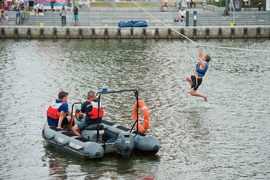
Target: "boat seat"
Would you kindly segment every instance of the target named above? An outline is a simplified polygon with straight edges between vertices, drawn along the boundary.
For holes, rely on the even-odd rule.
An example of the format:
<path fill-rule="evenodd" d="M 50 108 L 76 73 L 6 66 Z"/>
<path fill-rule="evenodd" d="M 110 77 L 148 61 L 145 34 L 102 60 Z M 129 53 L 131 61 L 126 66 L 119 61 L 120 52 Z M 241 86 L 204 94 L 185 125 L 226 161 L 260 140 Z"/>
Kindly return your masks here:
<path fill-rule="evenodd" d="M 97 128 L 97 124 L 93 124 L 88 126 L 84 129 L 87 130 L 99 130 L 97 129 L 102 130 L 103 130 L 104 126 L 100 124 L 99 124 Z"/>
<path fill-rule="evenodd" d="M 99 139 L 101 142 L 104 132 L 104 128 L 102 124 L 99 124 L 97 127 L 97 124 L 93 124 L 88 126 L 83 130 L 81 132 L 82 137 L 83 137 L 91 141 L 96 141 L 97 139 L 97 130 L 99 130 Z"/>
<path fill-rule="evenodd" d="M 55 131 L 64 131 L 61 129 L 57 129 L 57 127 L 49 125 L 50 129 L 51 129 Z"/>

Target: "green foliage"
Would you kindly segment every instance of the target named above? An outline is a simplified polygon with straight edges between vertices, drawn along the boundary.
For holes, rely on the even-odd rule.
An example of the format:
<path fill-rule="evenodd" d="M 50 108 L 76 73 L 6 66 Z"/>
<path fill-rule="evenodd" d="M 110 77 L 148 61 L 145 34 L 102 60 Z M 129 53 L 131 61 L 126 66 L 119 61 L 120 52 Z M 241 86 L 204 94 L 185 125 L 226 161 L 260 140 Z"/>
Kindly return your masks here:
<path fill-rule="evenodd" d="M 111 5 L 107 3 L 103 2 L 92 2 L 91 5 L 91 7 L 110 7 Z"/>
<path fill-rule="evenodd" d="M 251 5 L 258 5 L 259 1 L 260 0 L 251 0 L 250 3 L 251 1 Z"/>
<path fill-rule="evenodd" d="M 211 1 L 207 1 L 207 5 L 208 4 L 214 5 L 220 7 L 220 4 L 222 6 L 221 7 L 225 7 L 226 0 L 221 0 L 221 4 L 220 1 L 219 2 Z"/>
<path fill-rule="evenodd" d="M 115 4 L 117 5 L 115 6 L 120 7 L 137 7 L 137 5 L 132 2 L 119 2 Z M 151 7 L 151 5 L 145 2 L 135 2 L 142 7 Z"/>

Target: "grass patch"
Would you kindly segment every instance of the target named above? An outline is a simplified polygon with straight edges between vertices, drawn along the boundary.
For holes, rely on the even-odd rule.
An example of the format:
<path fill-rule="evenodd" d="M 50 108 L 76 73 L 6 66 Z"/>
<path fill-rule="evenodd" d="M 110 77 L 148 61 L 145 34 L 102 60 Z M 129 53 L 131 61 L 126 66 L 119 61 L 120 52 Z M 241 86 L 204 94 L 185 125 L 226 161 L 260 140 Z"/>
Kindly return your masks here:
<path fill-rule="evenodd" d="M 116 7 L 138 7 L 135 3 L 131 2 L 118 2 L 117 4 L 116 2 Z M 147 3 L 143 2 L 137 2 L 138 5 L 142 7 L 151 7 L 151 5 Z"/>
<path fill-rule="evenodd" d="M 111 7 L 111 5 L 107 3 L 103 2 L 92 2 L 91 5 L 91 7 Z"/>

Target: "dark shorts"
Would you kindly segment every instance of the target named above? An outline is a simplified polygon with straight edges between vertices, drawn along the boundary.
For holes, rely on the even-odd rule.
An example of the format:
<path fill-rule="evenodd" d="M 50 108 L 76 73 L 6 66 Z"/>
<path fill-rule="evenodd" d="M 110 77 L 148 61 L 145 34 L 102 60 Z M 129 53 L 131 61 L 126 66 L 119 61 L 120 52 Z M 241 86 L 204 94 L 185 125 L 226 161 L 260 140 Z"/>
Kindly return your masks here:
<path fill-rule="evenodd" d="M 68 120 L 66 116 L 65 116 L 62 122 L 62 126 L 65 125 L 69 124 L 68 123 Z"/>
<path fill-rule="evenodd" d="M 77 125 L 79 129 L 79 130 L 83 130 L 84 129 L 88 126 L 93 124 L 97 124 L 97 121 L 95 120 L 91 120 L 89 124 L 84 121 L 77 124 Z M 100 119 L 99 122 L 100 123 L 103 121 Z"/>
<path fill-rule="evenodd" d="M 96 124 L 96 122 L 94 122 L 90 124 L 88 124 L 84 121 L 79 123 L 77 124 L 79 125 L 77 125 L 80 130 L 82 130 L 86 128 L 88 126 L 94 124 Z"/>
<path fill-rule="evenodd" d="M 65 116 L 62 122 L 62 128 L 63 126 L 63 125 L 67 125 L 68 124 L 68 120 L 66 116 Z M 49 125 L 52 125 L 49 123 L 48 121 Z"/>
<path fill-rule="evenodd" d="M 196 91 L 201 84 L 202 83 L 202 79 L 199 79 L 194 76 L 196 75 L 192 75 L 191 77 L 192 83 L 191 89 L 195 90 Z"/>

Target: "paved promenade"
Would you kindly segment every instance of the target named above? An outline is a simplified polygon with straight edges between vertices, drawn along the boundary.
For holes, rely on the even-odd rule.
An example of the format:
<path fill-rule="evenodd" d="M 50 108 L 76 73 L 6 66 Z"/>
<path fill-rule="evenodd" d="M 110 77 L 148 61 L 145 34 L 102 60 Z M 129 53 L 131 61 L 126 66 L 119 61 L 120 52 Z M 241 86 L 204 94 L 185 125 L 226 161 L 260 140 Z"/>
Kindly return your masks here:
<path fill-rule="evenodd" d="M 35 15 L 35 13 L 29 13 L 28 19 L 20 25 L 15 24 L 15 12 L 8 12 L 10 18 L 9 25 L 1 24 L 1 32 L 0 34 L 2 38 L 121 38 L 178 38 L 182 38 L 179 33 L 187 35 L 190 38 L 247 38 L 262 37 L 266 38 L 270 37 L 270 11 L 257 11 L 254 9 L 232 13 L 228 16 L 223 16 L 224 7 L 222 8 L 212 6 L 208 6 L 207 12 L 203 12 L 200 7 L 194 8 L 188 10 L 189 17 L 189 21 L 175 21 L 178 17 L 178 10 L 175 8 L 169 8 L 167 12 L 161 12 L 159 8 L 145 8 L 151 15 L 148 14 L 139 8 L 91 8 L 91 12 L 79 12 L 80 26 L 74 26 L 73 16 L 73 12 L 67 12 L 67 22 L 66 26 L 62 27 L 59 12 L 45 12 L 44 15 Z M 132 20 L 145 20 L 149 26 L 145 28 L 118 28 L 119 21 L 130 21 Z M 195 26 L 193 17 L 195 10 L 197 13 L 196 24 Z M 43 22 L 43 28 L 39 25 Z M 233 22 L 234 26 L 230 27 Z M 168 25 L 169 27 L 165 26 L 164 24 Z M 174 30 L 178 32 L 177 34 Z"/>
<path fill-rule="evenodd" d="M 174 22 L 179 16 L 178 9 L 173 7 L 169 8 L 167 12 L 161 12 L 159 8 L 155 7 L 151 8 L 145 8 L 151 15 L 148 14 L 139 8 L 135 7 L 136 8 L 91 8 L 89 12 L 79 12 L 79 16 L 80 26 L 90 26 L 92 27 L 103 26 L 106 24 L 109 26 L 117 26 L 120 21 L 142 20 L 146 21 L 149 26 L 160 26 L 164 25 L 160 21 L 166 24 L 169 24 L 173 26 L 193 26 L 193 19 L 194 11 L 198 12 L 197 13 L 197 19 L 196 26 L 230 26 L 230 23 L 235 23 L 236 26 L 247 25 L 247 26 L 266 25 L 270 25 L 270 11 L 254 11 L 255 9 L 247 11 L 240 11 L 232 13 L 228 16 L 223 16 L 224 7 L 221 8 L 209 5 L 207 11 L 204 13 L 200 7 L 188 9 L 189 19 L 188 23 L 184 21 L 185 22 Z M 28 15 L 28 19 L 24 21 L 22 25 L 17 26 L 39 26 L 41 22 L 46 26 L 61 26 L 61 17 L 59 16 L 59 12 L 45 12 L 44 15 L 40 15 L 36 16 L 34 12 L 30 12 Z M 16 12 L 8 12 L 10 20 L 8 25 L 16 25 Z M 67 26 L 74 26 L 73 13 L 71 12 L 67 12 Z M 0 25 L 6 25 L 3 21 Z"/>

